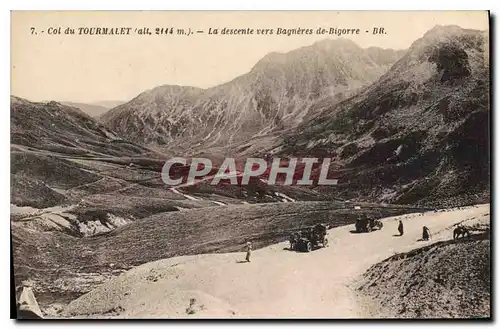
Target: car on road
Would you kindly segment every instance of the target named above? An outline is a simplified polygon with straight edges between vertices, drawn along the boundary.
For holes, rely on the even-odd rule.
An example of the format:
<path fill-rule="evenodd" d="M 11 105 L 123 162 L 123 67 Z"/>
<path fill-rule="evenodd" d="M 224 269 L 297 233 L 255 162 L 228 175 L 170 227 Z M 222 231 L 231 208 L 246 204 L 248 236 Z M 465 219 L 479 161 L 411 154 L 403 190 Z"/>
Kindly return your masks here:
<path fill-rule="evenodd" d="M 317 224 L 317 225 L 304 229 L 291 235 L 289 240 L 290 242 L 290 250 L 306 252 L 309 252 L 316 248 L 321 247 L 328 247 L 328 240 L 326 236 L 328 235 L 327 230 L 328 229 L 327 225 L 321 224 Z"/>
<path fill-rule="evenodd" d="M 357 233 L 367 232 L 371 232 L 374 230 L 378 230 L 382 229 L 383 225 L 383 223 L 378 219 L 376 219 L 372 217 L 367 217 L 365 218 L 358 218 L 355 224 L 355 229 Z"/>

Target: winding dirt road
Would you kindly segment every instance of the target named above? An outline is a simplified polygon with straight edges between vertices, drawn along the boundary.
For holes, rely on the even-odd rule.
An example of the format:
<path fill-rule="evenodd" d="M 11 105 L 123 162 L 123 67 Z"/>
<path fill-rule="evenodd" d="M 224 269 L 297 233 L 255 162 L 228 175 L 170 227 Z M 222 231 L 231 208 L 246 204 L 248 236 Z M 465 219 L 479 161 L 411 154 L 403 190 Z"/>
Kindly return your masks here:
<path fill-rule="evenodd" d="M 364 303 L 356 294 L 353 286 L 358 278 L 371 266 L 396 253 L 405 252 L 441 240 L 452 238 L 452 226 L 462 221 L 474 221 L 481 218 L 489 220 L 489 204 L 441 212 L 430 212 L 422 214 L 411 214 L 384 219 L 383 230 L 360 234 L 353 233 L 354 225 L 338 227 L 329 231 L 329 246 L 309 253 L 300 253 L 289 251 L 287 242 L 270 246 L 253 252 L 250 263 L 243 262 L 246 253 L 211 254 L 171 258 L 139 266 L 106 283 L 69 304 L 64 311 L 64 316 L 79 317 L 124 317 L 128 318 L 147 317 L 195 317 L 210 318 L 214 317 L 263 318 L 358 318 L 367 316 L 370 305 Z M 432 238 L 429 242 L 419 241 L 423 225 L 430 228 Z M 398 236 L 397 226 L 401 218 L 405 227 L 405 236 Z"/>

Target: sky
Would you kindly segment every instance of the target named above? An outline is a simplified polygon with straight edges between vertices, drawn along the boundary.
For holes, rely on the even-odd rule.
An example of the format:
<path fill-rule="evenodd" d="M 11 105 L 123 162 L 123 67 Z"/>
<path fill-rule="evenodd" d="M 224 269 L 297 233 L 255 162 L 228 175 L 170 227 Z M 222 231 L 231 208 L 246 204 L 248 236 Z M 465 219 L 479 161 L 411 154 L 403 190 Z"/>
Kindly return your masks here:
<path fill-rule="evenodd" d="M 164 84 L 192 86 L 206 88 L 229 81 L 240 75 L 247 73 L 262 57 L 271 52 L 285 52 L 308 45 L 320 40 L 339 38 L 334 35 L 315 34 L 318 28 L 360 29 L 359 35 L 343 35 L 363 47 L 377 46 L 384 48 L 405 49 L 435 25 L 457 25 L 464 28 L 485 30 L 489 28 L 487 11 L 425 11 L 419 12 L 335 11 L 269 11 L 265 12 L 197 11 L 172 12 L 124 11 L 105 12 L 101 11 L 23 11 L 14 11 L 11 15 L 11 94 L 33 101 L 71 101 L 88 103 L 111 100 L 128 101 L 144 91 Z M 64 31 L 69 27 L 77 32 L 80 27 L 132 28 L 131 35 L 65 35 Z M 274 29 L 274 35 L 208 35 L 208 29 L 238 28 L 269 29 Z M 156 28 L 166 28 L 204 30 L 204 34 L 189 35 L 154 34 Z M 312 35 L 276 35 L 277 28 L 288 29 L 313 29 Z M 137 29 L 149 28 L 153 35 L 139 35 L 133 31 Z M 372 34 L 374 27 L 383 27 L 386 34 Z M 56 30 L 61 27 L 62 35 L 48 34 L 49 29 Z"/>

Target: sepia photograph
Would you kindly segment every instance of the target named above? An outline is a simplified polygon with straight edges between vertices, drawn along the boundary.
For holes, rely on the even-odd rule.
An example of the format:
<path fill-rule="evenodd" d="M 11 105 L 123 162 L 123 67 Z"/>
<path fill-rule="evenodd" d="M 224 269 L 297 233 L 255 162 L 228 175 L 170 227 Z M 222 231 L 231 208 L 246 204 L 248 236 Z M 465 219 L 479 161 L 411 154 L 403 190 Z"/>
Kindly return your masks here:
<path fill-rule="evenodd" d="M 11 11 L 10 168 L 10 221 L 12 290 L 16 319 L 407 319 L 492 319 L 490 111 L 490 13 L 486 11 L 49 11 Z"/>

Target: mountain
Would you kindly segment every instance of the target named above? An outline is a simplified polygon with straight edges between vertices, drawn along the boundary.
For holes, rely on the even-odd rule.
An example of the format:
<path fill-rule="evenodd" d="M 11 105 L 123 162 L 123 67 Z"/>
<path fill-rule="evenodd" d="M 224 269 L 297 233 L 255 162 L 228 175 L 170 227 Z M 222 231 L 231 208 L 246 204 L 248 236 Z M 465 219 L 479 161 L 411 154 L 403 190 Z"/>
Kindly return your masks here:
<path fill-rule="evenodd" d="M 64 105 L 77 108 L 89 115 L 96 118 L 102 115 L 112 108 L 120 105 L 124 103 L 120 101 L 105 101 L 92 103 L 88 103 L 74 102 L 65 101 L 60 103 Z"/>
<path fill-rule="evenodd" d="M 320 41 L 310 46 L 294 50 L 287 53 L 270 53 L 260 60 L 250 72 L 222 85 L 207 89 L 166 85 L 144 92 L 132 100 L 111 110 L 102 116 L 102 121 L 117 133 L 134 141 L 155 147 L 174 149 L 181 153 L 220 148 L 224 150 L 231 149 L 255 136 L 273 136 L 284 130 L 292 128 L 320 110 L 327 104 L 335 104 L 373 82 L 388 70 L 390 66 L 402 56 L 403 52 L 377 48 L 362 49 L 353 42 L 345 39 Z"/>
<path fill-rule="evenodd" d="M 282 145 L 281 155 L 312 154 L 319 152 L 336 157 L 343 168 L 343 176 L 333 193 L 341 197 L 401 203 L 423 203 L 443 206 L 489 199 L 489 117 L 490 113 L 489 90 L 489 42 L 487 32 L 463 29 L 456 26 L 437 26 L 414 42 L 407 52 L 390 70 L 374 83 L 358 94 L 317 114 L 315 118 L 300 125 L 296 132 L 289 134 Z"/>

